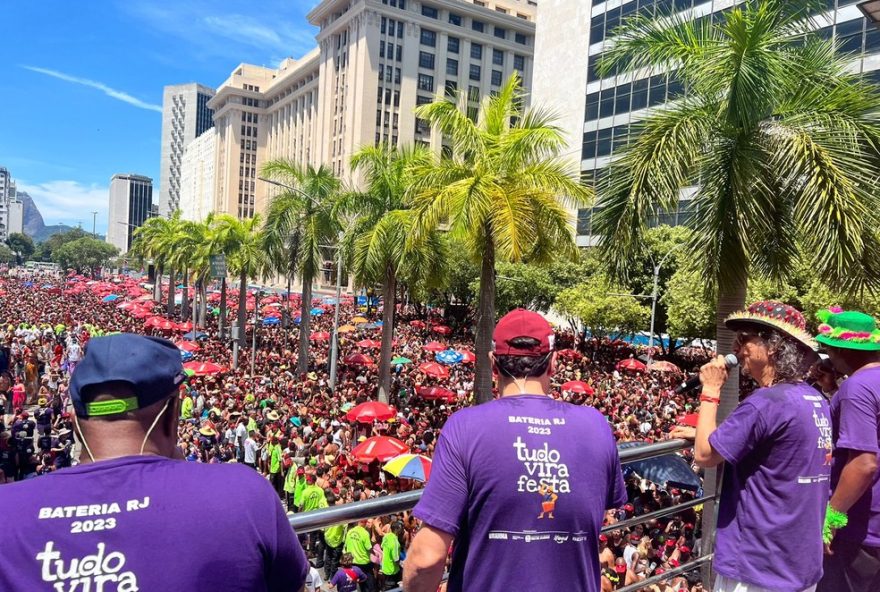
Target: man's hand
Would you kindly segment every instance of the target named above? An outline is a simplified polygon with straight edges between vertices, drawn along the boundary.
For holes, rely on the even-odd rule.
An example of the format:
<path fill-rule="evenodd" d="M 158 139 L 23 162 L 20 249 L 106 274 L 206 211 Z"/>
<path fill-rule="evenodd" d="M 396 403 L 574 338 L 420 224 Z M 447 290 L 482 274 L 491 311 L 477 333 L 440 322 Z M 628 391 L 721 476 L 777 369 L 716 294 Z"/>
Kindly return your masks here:
<path fill-rule="evenodd" d="M 679 439 L 694 440 L 696 437 L 696 428 L 688 426 L 675 426 L 670 432 L 670 436 L 675 439 Z"/>
<path fill-rule="evenodd" d="M 715 359 L 701 367 L 699 374 L 700 380 L 704 391 L 719 392 L 726 381 L 728 377 L 728 370 L 724 356 L 717 356 Z"/>

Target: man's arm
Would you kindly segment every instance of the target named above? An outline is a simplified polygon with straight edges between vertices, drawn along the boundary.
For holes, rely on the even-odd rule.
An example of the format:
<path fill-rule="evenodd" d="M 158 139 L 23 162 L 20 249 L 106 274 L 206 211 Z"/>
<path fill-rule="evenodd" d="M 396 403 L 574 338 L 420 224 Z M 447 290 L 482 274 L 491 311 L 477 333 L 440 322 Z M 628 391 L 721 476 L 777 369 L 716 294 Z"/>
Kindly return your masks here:
<path fill-rule="evenodd" d="M 450 534 L 432 527 L 425 523 L 415 537 L 408 552 L 404 565 L 403 589 L 409 592 L 435 592 L 440 584 L 445 566 L 447 554 L 454 537 Z"/>
<path fill-rule="evenodd" d="M 842 470 L 840 479 L 830 501 L 831 507 L 840 512 L 846 513 L 864 494 L 871 485 L 878 468 L 877 454 L 870 452 L 865 452 L 850 450 L 848 459 Z"/>

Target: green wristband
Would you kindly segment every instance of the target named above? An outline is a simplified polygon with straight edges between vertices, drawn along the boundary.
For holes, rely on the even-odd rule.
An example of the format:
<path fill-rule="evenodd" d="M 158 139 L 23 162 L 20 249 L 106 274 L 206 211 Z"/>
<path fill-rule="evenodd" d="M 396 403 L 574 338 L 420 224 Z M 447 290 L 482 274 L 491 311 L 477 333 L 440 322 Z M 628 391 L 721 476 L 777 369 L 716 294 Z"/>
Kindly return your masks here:
<path fill-rule="evenodd" d="M 846 513 L 835 510 L 830 504 L 828 504 L 823 528 L 823 542 L 826 544 L 830 544 L 833 538 L 833 531 L 847 526 L 848 522 L 848 517 Z"/>

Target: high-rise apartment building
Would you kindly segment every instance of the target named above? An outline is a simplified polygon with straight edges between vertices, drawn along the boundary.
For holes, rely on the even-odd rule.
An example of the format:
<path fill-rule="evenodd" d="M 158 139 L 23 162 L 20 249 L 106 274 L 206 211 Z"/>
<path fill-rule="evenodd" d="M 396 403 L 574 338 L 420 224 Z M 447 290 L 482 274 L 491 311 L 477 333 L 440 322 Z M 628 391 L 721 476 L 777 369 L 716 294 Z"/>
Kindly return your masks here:
<path fill-rule="evenodd" d="M 215 91 L 208 87 L 195 83 L 165 86 L 163 96 L 163 111 L 161 157 L 159 187 L 159 210 L 163 216 L 178 208 L 180 190 L 182 161 L 185 148 L 192 141 L 213 126 L 213 111 L 207 106 Z"/>
<path fill-rule="evenodd" d="M 243 64 L 236 68 L 207 105 L 214 110 L 216 134 L 214 210 L 244 217 L 263 211 L 277 188 L 259 180 L 259 168 L 270 159 L 287 158 L 301 164 L 326 165 L 343 178 L 350 179 L 349 160 L 361 146 L 385 143 L 400 145 L 421 143 L 441 151 L 443 140 L 413 114 L 414 108 L 445 93 L 466 92 L 469 107 L 475 114 L 481 98 L 498 89 L 514 71 L 519 71 L 528 89 L 533 69 L 536 0 L 324 0 L 308 14 L 309 21 L 320 29 L 316 37 L 318 46 L 299 60 L 286 59 L 277 70 Z"/>
<path fill-rule="evenodd" d="M 570 133 L 571 158 L 578 160 L 584 174 L 593 178 L 600 178 L 613 158 L 615 148 L 627 142 L 632 124 L 644 118 L 649 110 L 674 100 L 686 91 L 674 73 L 621 74 L 601 78 L 596 70 L 596 63 L 611 41 L 614 29 L 630 15 L 683 13 L 692 18 L 718 18 L 721 12 L 741 2 L 737 0 L 559 0 L 542 0 L 538 14 L 533 100 L 553 107 L 564 116 L 564 126 Z M 836 36 L 842 51 L 860 54 L 851 67 L 876 79 L 880 63 L 880 33 L 859 11 L 856 0 L 826 0 L 827 10 L 814 18 L 819 36 L 829 39 Z M 692 193 L 685 190 L 678 211 L 657 213 L 651 224 L 682 224 L 690 215 L 688 198 Z M 587 246 L 595 243 L 591 228 L 593 208 L 577 212 L 578 245 Z"/>
<path fill-rule="evenodd" d="M 23 233 L 23 204 L 18 197 L 16 188 L 16 184 L 9 170 L 4 167 L 0 167 L 0 241 L 5 241 L 11 233 Z"/>
<path fill-rule="evenodd" d="M 203 221 L 213 209 L 213 204 L 215 181 L 214 172 L 216 149 L 216 130 L 213 128 L 206 131 L 187 146 L 182 159 L 180 195 L 179 205 L 182 219 L 196 221 Z"/>
<path fill-rule="evenodd" d="M 135 229 L 143 225 L 146 220 L 155 214 L 152 202 L 152 179 L 148 177 L 134 174 L 117 174 L 112 177 L 109 192 L 109 206 L 108 227 L 106 241 L 119 249 L 122 255 L 130 249 Z"/>

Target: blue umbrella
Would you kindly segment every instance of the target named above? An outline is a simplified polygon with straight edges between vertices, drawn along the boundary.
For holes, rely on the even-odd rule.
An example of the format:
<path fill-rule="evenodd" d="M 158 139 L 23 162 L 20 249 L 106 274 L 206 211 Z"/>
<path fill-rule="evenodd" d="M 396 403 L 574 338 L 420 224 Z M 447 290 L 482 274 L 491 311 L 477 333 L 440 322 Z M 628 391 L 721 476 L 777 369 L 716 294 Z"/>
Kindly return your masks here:
<path fill-rule="evenodd" d="M 296 324 L 300 324 L 301 322 L 301 318 L 302 317 L 298 316 L 294 318 L 294 323 Z"/>
<path fill-rule="evenodd" d="M 634 472 L 646 479 L 656 484 L 668 487 L 672 484 L 681 488 L 701 492 L 702 484 L 698 475 L 694 473 L 687 461 L 676 453 L 668 455 L 629 463 L 624 467 L 624 473 Z M 643 442 L 626 442 L 617 444 L 619 449 L 636 448 L 647 444 Z"/>
<path fill-rule="evenodd" d="M 54 287 L 54 285 L 48 284 L 42 286 L 42 289 L 53 289 Z"/>
<path fill-rule="evenodd" d="M 34 283 L 29 281 L 25 282 L 24 282 L 23 286 L 29 288 L 33 287 L 34 285 Z"/>
<path fill-rule="evenodd" d="M 193 358 L 193 353 L 188 351 L 180 350 L 181 351 L 181 355 L 182 361 L 186 362 Z"/>
<path fill-rule="evenodd" d="M 319 316 L 324 314 L 324 310 L 321 308 L 313 308 L 310 310 L 310 314 L 315 316 Z"/>
<path fill-rule="evenodd" d="M 369 329 L 367 330 L 377 329 L 381 327 L 382 326 L 382 322 L 370 322 L 372 323 L 361 324 L 362 329 Z"/>
<path fill-rule="evenodd" d="M 277 325 L 280 323 L 280 319 L 277 317 L 269 317 L 262 319 L 262 323 L 264 326 Z"/>
<path fill-rule="evenodd" d="M 323 300 L 324 303 L 330 305 L 335 305 L 337 300 L 333 297 L 324 297 Z"/>
<path fill-rule="evenodd" d="M 119 296 L 115 294 L 111 294 L 106 296 L 102 299 L 102 302 L 112 302 L 118 299 L 120 297 Z"/>
<path fill-rule="evenodd" d="M 198 340 L 207 338 L 209 336 L 203 332 L 196 332 L 192 331 L 183 335 L 183 338 L 190 341 Z"/>
<path fill-rule="evenodd" d="M 462 361 L 464 356 L 460 353 L 454 350 L 450 349 L 436 353 L 435 359 L 439 362 L 448 365 L 453 365 L 458 363 Z"/>

